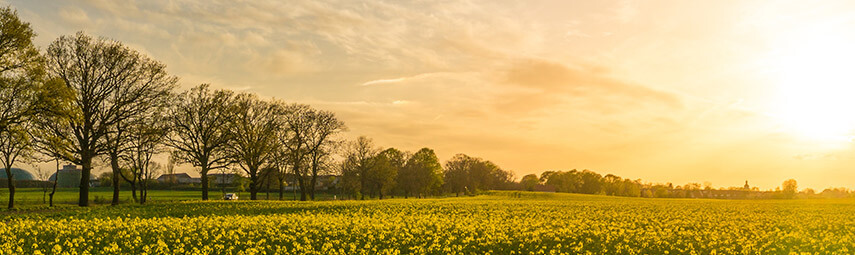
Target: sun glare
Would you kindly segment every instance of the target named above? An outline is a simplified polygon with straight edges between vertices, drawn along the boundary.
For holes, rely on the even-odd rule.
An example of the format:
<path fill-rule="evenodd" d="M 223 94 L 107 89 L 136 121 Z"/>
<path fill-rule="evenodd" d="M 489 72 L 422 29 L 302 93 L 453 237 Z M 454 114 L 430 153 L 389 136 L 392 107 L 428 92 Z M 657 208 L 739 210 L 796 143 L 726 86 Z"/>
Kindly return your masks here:
<path fill-rule="evenodd" d="M 800 33 L 792 33 L 777 40 L 772 66 L 776 91 L 776 108 L 774 115 L 792 132 L 805 138 L 819 140 L 848 140 L 855 126 L 855 75 L 855 48 L 855 40 L 835 31 L 819 30 L 811 30 Z"/>

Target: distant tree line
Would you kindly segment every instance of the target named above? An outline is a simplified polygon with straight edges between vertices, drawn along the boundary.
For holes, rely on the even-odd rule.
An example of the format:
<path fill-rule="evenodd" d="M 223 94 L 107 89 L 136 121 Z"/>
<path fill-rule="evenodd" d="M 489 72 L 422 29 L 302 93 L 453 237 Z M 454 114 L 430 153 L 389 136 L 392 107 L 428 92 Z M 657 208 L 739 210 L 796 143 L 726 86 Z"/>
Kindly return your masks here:
<path fill-rule="evenodd" d="M 773 190 L 762 191 L 756 187 L 750 187 L 746 181 L 745 186 L 721 188 L 713 188 L 711 184 L 690 183 L 681 186 L 670 183 L 644 183 L 639 179 L 634 180 L 622 178 L 612 174 L 602 175 L 590 170 L 573 170 L 565 171 L 545 171 L 539 177 L 535 174 L 524 175 L 519 182 L 518 187 L 523 190 L 534 191 L 548 191 L 569 193 L 594 194 L 614 196 L 660 198 L 711 198 L 734 199 L 781 199 L 802 197 L 806 198 L 821 197 L 848 197 L 855 194 L 844 188 L 827 189 L 818 194 L 809 188 L 799 192 L 797 181 L 793 179 L 785 180 L 781 186 Z"/>

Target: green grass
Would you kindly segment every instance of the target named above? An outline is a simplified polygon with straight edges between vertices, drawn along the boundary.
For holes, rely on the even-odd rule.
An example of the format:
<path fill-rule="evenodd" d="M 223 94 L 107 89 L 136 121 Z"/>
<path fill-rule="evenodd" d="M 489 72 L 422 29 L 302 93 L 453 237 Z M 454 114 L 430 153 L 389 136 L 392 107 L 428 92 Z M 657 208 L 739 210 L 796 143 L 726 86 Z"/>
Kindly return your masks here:
<path fill-rule="evenodd" d="M 148 201 L 152 203 L 159 203 L 171 201 L 201 200 L 201 190 L 169 190 L 157 189 L 155 190 L 149 190 Z M 46 195 L 43 202 L 43 190 L 39 188 L 17 188 L 15 197 L 16 207 L 25 209 L 32 207 L 42 207 L 47 204 L 47 199 Z M 58 188 L 54 198 L 54 203 L 61 205 L 76 205 L 78 200 L 78 188 Z M 105 204 L 109 204 L 112 198 L 112 188 L 108 187 L 95 187 L 90 190 L 89 198 L 92 205 Z M 131 203 L 133 200 L 131 192 L 129 188 L 124 188 L 120 192 L 120 199 L 122 203 Z M 8 201 L 8 189 L 0 189 L 0 208 L 4 208 Z M 209 190 L 209 199 L 214 200 L 220 199 L 223 195 L 223 191 L 219 189 Z M 316 200 L 332 200 L 334 195 L 321 192 L 316 194 Z M 249 191 L 239 192 L 227 190 L 226 193 L 238 193 L 241 199 L 246 200 L 250 197 Z M 284 199 L 289 200 L 293 200 L 295 196 L 293 192 L 285 192 Z M 270 200 L 278 200 L 278 193 L 270 191 Z M 262 200 L 267 198 L 266 193 L 260 192 L 257 197 Z"/>
<path fill-rule="evenodd" d="M 665 199 L 628 198 L 587 195 L 522 192 L 490 192 L 482 196 L 450 198 L 302 202 L 292 201 L 166 201 L 145 205 L 44 208 L 0 213 L 0 254 L 77 253 L 136 254 L 394 254 L 398 253 L 433 254 L 643 254 L 852 254 L 855 249 L 855 199 L 755 200 Z"/>
<path fill-rule="evenodd" d="M 149 200 L 155 202 L 201 199 L 201 191 L 169 190 L 149 190 Z M 43 204 L 43 191 L 39 188 L 17 188 L 15 196 L 16 204 L 24 206 Z M 77 204 L 78 196 L 78 188 L 58 188 L 54 198 L 54 202 L 60 204 Z M 94 203 L 95 200 L 102 201 L 109 203 L 112 198 L 112 189 L 109 187 L 97 187 L 90 189 L 89 200 Z M 130 190 L 122 190 L 120 193 L 120 199 L 124 202 L 133 201 Z M 4 204 L 8 203 L 8 189 L 3 189 L 0 193 L 0 203 Z M 221 195 L 219 191 L 210 193 L 217 196 Z"/>

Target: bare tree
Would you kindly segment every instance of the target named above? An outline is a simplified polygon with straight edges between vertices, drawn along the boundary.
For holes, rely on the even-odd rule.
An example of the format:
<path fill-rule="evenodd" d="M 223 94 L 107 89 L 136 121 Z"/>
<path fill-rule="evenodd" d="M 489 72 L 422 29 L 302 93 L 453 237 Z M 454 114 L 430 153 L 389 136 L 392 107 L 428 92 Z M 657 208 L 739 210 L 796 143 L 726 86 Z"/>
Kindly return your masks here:
<path fill-rule="evenodd" d="M 138 170 L 140 169 L 130 167 L 130 163 L 124 162 L 125 167 L 120 167 L 119 177 L 120 177 L 128 183 L 131 189 L 132 195 L 134 202 L 139 202 L 139 199 L 137 195 L 137 191 L 141 173 Z M 115 180 L 114 183 L 118 183 Z"/>
<path fill-rule="evenodd" d="M 30 161 L 30 166 L 35 170 L 36 176 L 40 182 L 39 185 L 43 192 L 43 203 L 47 203 L 47 192 L 50 186 L 49 176 L 50 178 L 50 172 L 41 167 L 40 164 L 44 161 L 36 161 Z"/>
<path fill-rule="evenodd" d="M 226 129 L 228 124 L 228 107 L 233 99 L 233 94 L 229 91 L 224 90 L 210 91 L 208 84 L 202 84 L 178 96 L 177 103 L 170 108 L 168 119 L 171 129 L 170 134 L 167 138 L 167 145 L 174 149 L 173 155 L 177 163 L 189 163 L 196 167 L 200 167 L 202 186 L 202 200 L 208 200 L 208 171 L 227 167 L 231 159 L 226 152 L 230 136 Z"/>
<path fill-rule="evenodd" d="M 318 175 L 330 161 L 330 157 L 335 149 L 340 143 L 334 140 L 335 135 L 345 130 L 346 126 L 342 121 L 338 120 L 332 112 L 313 110 L 308 112 L 309 128 L 305 141 L 306 143 L 305 147 L 308 152 L 310 167 L 310 177 L 308 190 L 310 195 L 311 200 L 315 200 L 315 190 L 318 179 Z"/>
<path fill-rule="evenodd" d="M 68 114 L 49 120 L 40 122 L 40 129 L 45 130 L 40 139 L 44 141 L 57 140 L 63 141 L 57 151 L 51 153 L 82 167 L 78 205 L 88 207 L 89 183 L 94 158 L 109 153 L 116 143 L 110 143 L 108 138 L 123 127 L 121 123 L 150 109 L 148 105 L 168 94 L 176 84 L 177 78 L 168 75 L 163 64 L 140 54 L 118 42 L 104 39 L 95 39 L 79 31 L 75 36 L 63 36 L 54 41 L 47 49 L 48 69 L 50 75 L 62 80 L 72 95 L 72 102 L 67 110 Z"/>
<path fill-rule="evenodd" d="M 304 176 L 306 176 L 307 162 L 306 162 L 310 152 L 306 146 L 311 131 L 312 121 L 312 108 L 307 105 L 301 104 L 292 104 L 286 106 L 279 116 L 284 126 L 278 134 L 278 142 L 281 146 L 279 152 L 280 159 L 287 159 L 286 163 L 280 163 L 281 170 L 285 171 L 288 165 L 291 169 L 293 175 L 301 190 L 300 201 L 307 201 L 306 182 Z M 287 172 L 282 172 L 281 178 L 285 178 Z M 282 195 L 282 191 L 280 187 L 280 198 Z"/>
<path fill-rule="evenodd" d="M 278 182 L 278 199 L 283 201 L 284 197 L 284 189 L 287 178 L 288 170 L 291 163 L 289 154 L 286 146 L 282 145 L 280 139 L 280 145 L 274 153 L 274 157 L 272 158 L 270 163 L 272 168 L 275 172 L 275 177 Z M 280 133 L 286 132 L 287 128 L 280 129 Z M 282 135 L 278 135 L 276 136 L 282 137 Z"/>
<path fill-rule="evenodd" d="M 109 159 L 113 177 L 113 193 L 111 205 L 119 205 L 119 199 L 120 187 L 118 177 L 120 174 L 120 157 L 129 150 L 133 150 L 134 144 L 135 136 L 140 134 L 133 134 L 127 131 L 134 129 L 133 125 L 139 125 L 140 119 L 151 118 L 151 113 L 159 113 L 164 111 L 169 99 L 171 99 L 171 93 L 178 79 L 170 76 L 165 72 L 165 66 L 156 62 L 151 61 L 147 63 L 141 63 L 136 77 L 130 78 L 141 79 L 139 82 L 131 83 L 127 91 L 144 94 L 140 101 L 129 104 L 124 108 L 130 113 L 125 118 L 119 119 L 110 127 L 104 137 L 106 140 L 106 153 Z M 141 202 L 145 202 L 145 196 L 141 192 Z M 113 95 L 121 97 L 125 93 L 117 93 Z"/>
<path fill-rule="evenodd" d="M 137 120 L 129 127 L 127 131 L 129 139 L 128 145 L 129 149 L 121 156 L 127 167 L 134 176 L 128 179 L 134 180 L 139 183 L 140 193 L 139 201 L 142 205 L 147 201 L 148 181 L 152 178 L 155 171 L 152 167 L 161 167 L 152 163 L 152 158 L 157 154 L 164 151 L 162 144 L 168 131 L 166 124 L 161 116 L 158 116 L 161 111 L 158 109 Z"/>
<path fill-rule="evenodd" d="M 281 126 L 277 116 L 283 110 L 276 104 L 261 100 L 253 94 L 243 93 L 236 96 L 235 101 L 231 108 L 228 129 L 231 134 L 232 139 L 228 146 L 229 154 L 249 176 L 250 200 L 256 200 L 259 186 L 259 170 L 271 162 L 272 158 L 275 154 L 278 144 L 276 132 Z"/>
<path fill-rule="evenodd" d="M 147 201 L 149 188 L 148 186 L 150 181 L 158 174 L 162 171 L 163 166 L 156 162 L 150 161 L 141 172 L 143 177 L 140 187 L 141 185 L 141 198 L 140 203 L 143 204 Z"/>
<path fill-rule="evenodd" d="M 374 166 L 375 161 L 374 157 L 379 153 L 380 149 L 375 146 L 370 138 L 364 136 L 360 136 L 354 141 L 348 143 L 344 153 L 344 160 L 342 163 L 342 176 L 344 184 L 351 192 L 358 192 L 359 199 L 364 199 L 365 195 L 368 191 L 369 185 L 370 172 Z"/>

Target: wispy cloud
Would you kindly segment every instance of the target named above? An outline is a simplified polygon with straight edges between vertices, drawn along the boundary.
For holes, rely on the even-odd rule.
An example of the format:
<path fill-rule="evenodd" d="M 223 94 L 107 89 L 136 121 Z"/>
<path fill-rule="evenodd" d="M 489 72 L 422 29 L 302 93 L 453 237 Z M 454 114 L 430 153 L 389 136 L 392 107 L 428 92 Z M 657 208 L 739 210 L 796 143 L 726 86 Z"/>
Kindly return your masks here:
<path fill-rule="evenodd" d="M 399 77 L 401 78 L 387 79 L 381 79 L 368 81 L 361 84 L 363 86 L 368 86 L 382 84 L 396 83 L 401 82 L 408 79 L 406 78 L 408 77 Z"/>
<path fill-rule="evenodd" d="M 387 84 L 402 83 L 400 82 L 410 81 L 428 78 L 437 76 L 441 75 L 450 74 L 448 73 L 423 73 L 417 75 L 402 77 L 387 79 L 378 79 L 365 82 L 362 83 L 361 86 L 367 86 Z"/>

